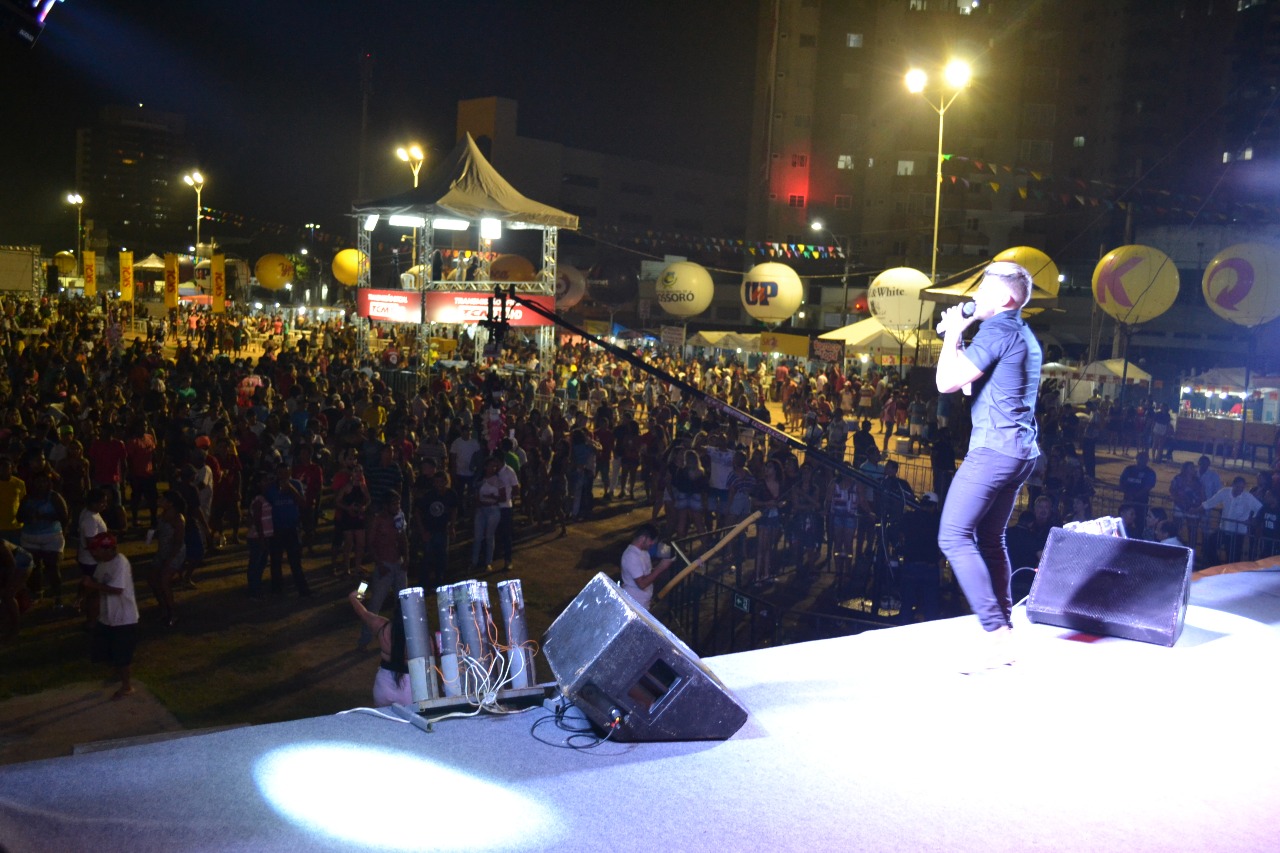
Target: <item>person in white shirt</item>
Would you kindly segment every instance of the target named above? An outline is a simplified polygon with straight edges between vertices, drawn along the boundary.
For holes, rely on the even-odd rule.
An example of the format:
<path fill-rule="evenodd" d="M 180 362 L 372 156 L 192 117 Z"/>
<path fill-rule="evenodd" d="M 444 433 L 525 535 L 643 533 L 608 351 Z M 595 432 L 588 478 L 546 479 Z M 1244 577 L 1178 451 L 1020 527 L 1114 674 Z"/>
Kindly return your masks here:
<path fill-rule="evenodd" d="M 1252 518 L 1262 507 L 1261 502 L 1245 489 L 1246 483 L 1244 476 L 1236 476 L 1229 488 L 1222 488 L 1203 503 L 1202 508 L 1207 511 L 1218 507 L 1222 508 L 1219 526 L 1215 536 L 1206 540 L 1206 559 L 1212 565 L 1218 561 L 1221 549 L 1226 551 L 1226 562 L 1237 562 L 1245 558 L 1243 546 Z"/>
<path fill-rule="evenodd" d="M 131 565 L 128 559 L 118 552 L 115 536 L 108 532 L 102 532 L 89 541 L 89 550 L 98 564 L 93 575 L 83 580 L 85 586 L 101 594 L 100 611 L 92 642 L 92 659 L 96 662 L 110 663 L 116 670 L 122 685 L 111 698 L 118 700 L 134 692 L 131 682 L 131 669 L 137 642 L 137 624 L 139 617 L 136 601 Z"/>
<path fill-rule="evenodd" d="M 643 609 L 648 610 L 653 596 L 652 586 L 670 567 L 673 561 L 671 557 L 662 558 L 655 568 L 652 564 L 650 550 L 660 537 L 657 528 L 651 524 L 644 524 L 636 532 L 621 559 L 621 587 Z"/>

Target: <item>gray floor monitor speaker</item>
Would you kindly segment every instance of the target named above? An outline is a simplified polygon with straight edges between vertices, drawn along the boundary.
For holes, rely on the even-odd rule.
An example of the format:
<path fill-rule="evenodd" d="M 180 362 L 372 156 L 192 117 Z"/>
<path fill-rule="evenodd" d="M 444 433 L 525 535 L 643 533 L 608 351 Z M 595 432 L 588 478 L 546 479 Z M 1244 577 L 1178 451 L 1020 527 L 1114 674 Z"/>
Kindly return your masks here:
<path fill-rule="evenodd" d="M 1117 537 L 1094 535 L 1054 528 L 1050 533 L 1026 606 L 1029 620 L 1093 633 L 1173 646 L 1183 629 L 1194 557 L 1190 548 Z"/>
<path fill-rule="evenodd" d="M 541 647 L 563 694 L 574 702 L 600 730 L 610 731 L 613 740 L 636 741 L 667 741 L 728 739 L 747 721 L 747 710 L 683 642 L 636 603 L 604 574 L 597 574 L 548 628 Z"/>

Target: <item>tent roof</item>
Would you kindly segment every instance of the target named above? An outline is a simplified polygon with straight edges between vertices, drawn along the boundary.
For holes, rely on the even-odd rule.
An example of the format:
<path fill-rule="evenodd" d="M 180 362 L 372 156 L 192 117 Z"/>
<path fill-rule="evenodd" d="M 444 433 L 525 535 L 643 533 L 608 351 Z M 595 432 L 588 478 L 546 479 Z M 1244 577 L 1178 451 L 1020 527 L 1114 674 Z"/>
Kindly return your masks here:
<path fill-rule="evenodd" d="M 1126 371 L 1124 359 L 1114 358 L 1092 362 L 1081 369 L 1080 374 L 1083 378 L 1098 376 L 1119 378 L 1123 375 L 1130 379 L 1140 382 L 1150 382 L 1152 375 L 1133 363 L 1129 362 Z"/>
<path fill-rule="evenodd" d="M 710 347 L 724 349 L 742 349 L 748 352 L 759 352 L 760 335 L 725 331 L 702 331 L 692 336 L 686 341 L 686 345 Z"/>
<path fill-rule="evenodd" d="M 943 281 L 937 286 L 923 290 L 922 298 L 929 297 L 939 304 L 952 305 L 972 300 L 988 264 L 984 264 L 974 272 L 973 268 Z M 1051 294 L 1034 284 L 1032 294 L 1024 313 L 1033 308 L 1043 309 L 1057 306 L 1057 294 Z"/>
<path fill-rule="evenodd" d="M 1226 390 L 1242 391 L 1245 386 L 1245 370 L 1242 366 L 1231 368 L 1212 368 L 1199 375 L 1184 380 L 1182 384 L 1194 387 L 1205 387 Z M 1250 375 L 1248 383 L 1250 390 L 1270 389 L 1280 387 L 1280 377 L 1263 375 L 1255 373 Z"/>
<path fill-rule="evenodd" d="M 358 202 L 353 205 L 354 213 L 387 215 L 404 214 L 453 216 L 473 221 L 483 218 L 493 218 L 508 222 L 521 222 L 536 226 L 564 228 L 574 230 L 578 229 L 578 217 L 525 197 L 501 176 L 482 153 L 468 132 L 446 159 L 412 190 L 381 199 Z"/>
<path fill-rule="evenodd" d="M 906 348 L 914 348 L 918 345 L 931 346 L 937 343 L 935 336 L 923 330 L 901 333 L 901 339 L 889 331 L 877 318 L 871 317 L 819 335 L 820 339 L 842 341 L 847 347 L 855 349 L 884 348 L 897 349 L 901 340 Z"/>

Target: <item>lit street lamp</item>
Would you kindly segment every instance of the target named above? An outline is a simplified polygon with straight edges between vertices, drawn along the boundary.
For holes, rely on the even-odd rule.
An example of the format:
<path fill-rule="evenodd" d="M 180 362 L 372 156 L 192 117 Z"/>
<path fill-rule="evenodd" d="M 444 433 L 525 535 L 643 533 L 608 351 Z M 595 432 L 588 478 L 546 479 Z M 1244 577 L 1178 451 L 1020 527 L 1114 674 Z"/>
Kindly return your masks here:
<path fill-rule="evenodd" d="M 77 236 L 76 241 L 77 265 L 77 272 L 79 272 L 82 263 L 83 251 L 83 243 L 82 220 L 83 197 L 77 193 L 69 193 L 66 198 L 67 202 L 75 207 L 77 211 Z"/>
<path fill-rule="evenodd" d="M 937 105 L 924 91 L 929 79 L 927 73 L 920 69 L 912 69 L 906 74 L 905 83 L 908 90 L 914 94 L 920 94 L 939 116 L 935 196 L 930 279 L 936 283 L 940 208 L 940 197 L 942 186 L 943 139 L 945 112 L 968 84 L 971 76 L 971 68 L 968 63 L 954 58 L 945 67 L 943 76 L 946 88 L 952 89 L 952 93 L 948 99 L 945 90 L 939 91 Z"/>
<path fill-rule="evenodd" d="M 415 142 L 406 147 L 399 147 L 396 152 L 399 159 L 408 163 L 412 172 L 414 189 L 418 188 L 420 171 L 425 159 L 425 154 L 421 146 Z M 413 243 L 411 251 L 411 267 L 416 266 L 417 238 L 417 226 L 413 230 L 412 239 Z"/>
<path fill-rule="evenodd" d="M 200 227 L 202 216 L 201 195 L 205 179 L 199 171 L 194 171 L 183 176 L 184 182 L 195 190 L 196 194 L 195 249 L 194 256 L 198 256 L 200 243 Z"/>
<path fill-rule="evenodd" d="M 848 289 L 851 259 L 850 258 L 850 247 L 851 242 L 848 237 L 843 238 L 829 231 L 822 220 L 814 220 L 809 227 L 816 232 L 824 232 L 830 236 L 843 256 L 843 266 L 841 279 L 842 283 L 843 296 L 841 318 L 842 316 L 841 327 L 848 325 Z"/>

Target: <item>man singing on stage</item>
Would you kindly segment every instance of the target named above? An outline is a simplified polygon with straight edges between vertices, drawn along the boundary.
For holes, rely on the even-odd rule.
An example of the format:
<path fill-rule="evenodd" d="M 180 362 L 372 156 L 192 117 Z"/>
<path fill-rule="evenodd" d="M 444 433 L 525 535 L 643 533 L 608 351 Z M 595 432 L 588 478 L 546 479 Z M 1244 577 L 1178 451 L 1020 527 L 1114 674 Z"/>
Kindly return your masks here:
<path fill-rule="evenodd" d="M 1041 349 L 1019 313 L 1031 296 L 1032 280 L 1027 270 L 1012 262 L 993 262 L 987 267 L 969 317 L 961 304 L 944 311 L 938 328 L 944 339 L 936 373 L 936 385 L 941 394 L 963 389 L 974 397 L 971 406 L 972 431 L 969 448 L 947 494 L 940 522 L 939 545 L 948 559 L 970 605 L 992 642 L 989 654 L 964 670 L 968 672 L 1013 662 L 1009 639 L 1011 609 L 1010 564 L 1004 537 L 1017 494 L 1034 467 L 1039 453 L 1034 413 L 1041 368 Z M 967 347 L 963 346 L 962 333 L 977 320 L 983 323 Z"/>

